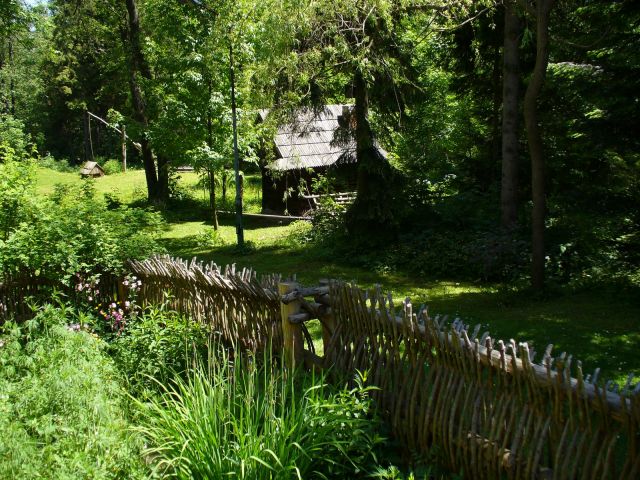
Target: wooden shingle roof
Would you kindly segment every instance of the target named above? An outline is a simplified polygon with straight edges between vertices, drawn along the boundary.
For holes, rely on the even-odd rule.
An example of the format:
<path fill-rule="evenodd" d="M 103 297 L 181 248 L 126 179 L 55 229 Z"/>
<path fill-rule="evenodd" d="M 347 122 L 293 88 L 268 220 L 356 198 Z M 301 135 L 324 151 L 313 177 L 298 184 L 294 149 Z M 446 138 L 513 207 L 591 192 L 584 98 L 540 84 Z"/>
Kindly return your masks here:
<path fill-rule="evenodd" d="M 338 162 L 345 163 L 355 162 L 355 145 L 341 146 L 333 144 L 334 133 L 339 126 L 338 119 L 343 113 L 343 109 L 350 106 L 336 105 L 328 105 L 319 112 L 308 110 L 301 111 L 295 120 L 289 124 L 280 126 L 274 139 L 277 159 L 269 164 L 266 168 L 282 171 L 332 166 Z M 260 120 L 264 121 L 269 113 L 266 109 L 259 112 Z"/>

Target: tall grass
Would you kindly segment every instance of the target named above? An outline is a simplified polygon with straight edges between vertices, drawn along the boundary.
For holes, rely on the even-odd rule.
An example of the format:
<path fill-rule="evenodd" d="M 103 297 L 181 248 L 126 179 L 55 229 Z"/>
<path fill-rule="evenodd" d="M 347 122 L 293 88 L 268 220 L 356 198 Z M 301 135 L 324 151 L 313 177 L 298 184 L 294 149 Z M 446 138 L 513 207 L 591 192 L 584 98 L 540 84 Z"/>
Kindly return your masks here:
<path fill-rule="evenodd" d="M 131 431 L 125 405 L 126 396 L 112 361 L 105 352 L 105 342 L 74 326 L 65 325 L 70 319 L 64 310 L 48 306 L 32 320 L 21 326 L 9 322 L 0 327 L 0 479 L 97 479 L 146 478 L 147 472 L 140 455 L 142 445 Z"/>
<path fill-rule="evenodd" d="M 140 401 L 144 426 L 139 428 L 150 444 L 146 453 L 154 462 L 157 473 L 181 479 L 208 478 L 272 479 L 356 478 L 377 462 L 372 449 L 382 440 L 375 433 L 379 426 L 377 419 L 371 417 L 368 390 L 359 382 L 357 388 L 337 390 L 326 385 L 324 377 L 284 371 L 269 354 L 257 362 L 254 358 L 233 359 L 225 352 L 208 367 L 197 368 L 186 380 L 179 379 L 146 405 Z"/>

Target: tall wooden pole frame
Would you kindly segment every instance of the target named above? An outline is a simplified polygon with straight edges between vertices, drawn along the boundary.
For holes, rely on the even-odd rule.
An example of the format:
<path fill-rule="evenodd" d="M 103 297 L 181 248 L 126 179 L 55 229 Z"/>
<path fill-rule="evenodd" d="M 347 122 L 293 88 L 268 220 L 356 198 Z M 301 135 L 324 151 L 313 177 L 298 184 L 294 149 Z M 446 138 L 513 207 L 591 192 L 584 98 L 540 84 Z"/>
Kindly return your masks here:
<path fill-rule="evenodd" d="M 127 138 L 126 133 L 126 128 L 124 124 L 123 124 L 121 128 L 122 132 L 121 138 L 122 138 L 121 144 L 122 152 L 122 168 L 124 173 L 126 173 L 127 169 L 127 147 L 126 142 Z"/>

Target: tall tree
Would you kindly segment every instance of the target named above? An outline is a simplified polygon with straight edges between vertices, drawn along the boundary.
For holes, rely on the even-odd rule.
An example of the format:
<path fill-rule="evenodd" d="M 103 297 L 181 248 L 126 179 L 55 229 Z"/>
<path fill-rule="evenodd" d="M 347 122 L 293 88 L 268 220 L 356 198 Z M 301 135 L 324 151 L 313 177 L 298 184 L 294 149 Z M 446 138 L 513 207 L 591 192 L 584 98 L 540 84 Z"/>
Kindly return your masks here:
<path fill-rule="evenodd" d="M 392 233 L 395 217 L 392 208 L 392 193 L 389 187 L 392 171 L 389 164 L 376 147 L 369 116 L 370 112 L 371 92 L 376 88 L 378 95 L 372 99 L 380 106 L 390 99 L 400 109 L 404 107 L 403 87 L 409 83 L 404 81 L 410 63 L 406 61 L 406 54 L 400 47 L 401 41 L 397 35 L 409 2 L 371 1 L 352 0 L 344 2 L 320 1 L 307 1 L 300 7 L 290 9 L 298 14 L 295 19 L 298 29 L 291 33 L 290 48 L 296 55 L 295 60 L 288 64 L 289 69 L 281 78 L 280 86 L 289 91 L 296 90 L 301 94 L 294 103 L 294 108 L 304 104 L 319 108 L 332 99 L 342 97 L 340 90 L 350 87 L 355 105 L 350 114 L 352 120 L 343 122 L 353 127 L 348 138 L 342 143 L 354 145 L 358 163 L 357 186 L 357 198 L 348 213 L 348 228 L 359 239 L 373 238 L 369 235 L 373 230 L 381 237 Z M 386 89 L 387 96 L 379 94 Z M 279 98 L 292 98 L 286 95 Z"/>
<path fill-rule="evenodd" d="M 134 112 L 134 117 L 141 125 L 144 130 L 143 136 L 140 141 L 142 149 L 143 160 L 149 201 L 158 204 L 165 204 L 168 200 L 168 163 L 164 157 L 158 157 L 158 170 L 156 171 L 154 156 L 148 136 L 149 122 L 144 95 L 141 86 L 141 78 L 150 81 L 151 77 L 151 70 L 142 49 L 140 35 L 140 19 L 136 0 L 125 0 L 127 15 L 127 24 L 122 26 L 122 39 L 128 54 L 127 58 L 129 66 L 129 83 L 131 94 L 131 100 Z"/>
<path fill-rule="evenodd" d="M 546 202 L 545 187 L 545 158 L 543 148 L 542 134 L 539 123 L 537 106 L 538 98 L 542 89 L 546 75 L 549 56 L 549 30 L 550 16 L 555 0 L 536 0 L 535 5 L 536 35 L 536 57 L 535 66 L 527 87 L 524 100 L 524 115 L 531 165 L 531 183 L 533 207 L 532 214 L 532 251 L 531 282 L 533 289 L 540 290 L 544 287 L 545 253 L 544 241 L 545 231 Z"/>
<path fill-rule="evenodd" d="M 519 150 L 518 146 L 519 138 L 518 132 L 520 71 L 519 48 L 522 26 L 521 22 L 515 10 L 515 2 L 511 0 L 504 0 L 504 36 L 503 59 L 502 130 L 502 158 L 501 203 L 501 219 L 502 227 L 508 230 L 513 230 L 517 223 L 518 187 L 518 168 Z"/>

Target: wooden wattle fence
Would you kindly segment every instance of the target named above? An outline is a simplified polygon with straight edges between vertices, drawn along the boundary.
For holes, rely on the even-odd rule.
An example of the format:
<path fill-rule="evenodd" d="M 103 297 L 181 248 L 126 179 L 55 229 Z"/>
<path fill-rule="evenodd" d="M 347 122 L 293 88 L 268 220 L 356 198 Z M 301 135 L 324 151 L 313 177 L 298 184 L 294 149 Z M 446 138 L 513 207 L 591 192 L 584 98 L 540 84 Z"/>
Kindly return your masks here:
<path fill-rule="evenodd" d="M 280 323 L 280 298 L 277 292 L 280 275 L 269 275 L 258 278 L 254 270 L 248 269 L 236 269 L 235 265 L 222 268 L 212 263 L 206 265 L 194 260 L 190 262 L 164 257 L 156 257 L 147 260 L 130 262 L 130 270 L 143 281 L 138 299 L 144 304 L 159 304 L 165 302 L 172 308 L 188 316 L 194 320 L 206 323 L 219 333 L 223 341 L 235 344 L 241 348 L 257 351 L 271 344 L 276 352 L 283 349 L 282 330 Z"/>
<path fill-rule="evenodd" d="M 476 327 L 472 331 L 460 321 L 449 323 L 440 318 L 430 318 L 425 311 L 414 312 L 408 299 L 397 305 L 379 289 L 365 291 L 353 285 L 331 281 L 314 288 L 302 288 L 294 282 L 284 282 L 276 275 L 258 279 L 253 271 L 158 257 L 142 262 L 131 262 L 131 271 L 143 281 L 138 301 L 148 303 L 169 302 L 171 307 L 213 327 L 223 339 L 254 351 L 272 344 L 275 350 L 282 349 L 288 364 L 304 363 L 314 368 L 330 368 L 350 375 L 366 370 L 368 383 L 379 387 L 371 392 L 377 407 L 390 424 L 395 435 L 413 452 L 426 453 L 435 449 L 454 471 L 463 471 L 465 478 L 640 479 L 640 385 L 629 380 L 623 388 L 599 381 L 597 372 L 584 376 L 581 363 L 565 353 L 555 357 L 550 346 L 538 359 L 525 343 L 495 341 Z M 305 347 L 303 323 L 318 317 L 323 327 L 324 357 L 320 357 Z M 3 303 L 9 311 L 16 306 L 7 287 L 0 285 L 0 318 Z"/>

